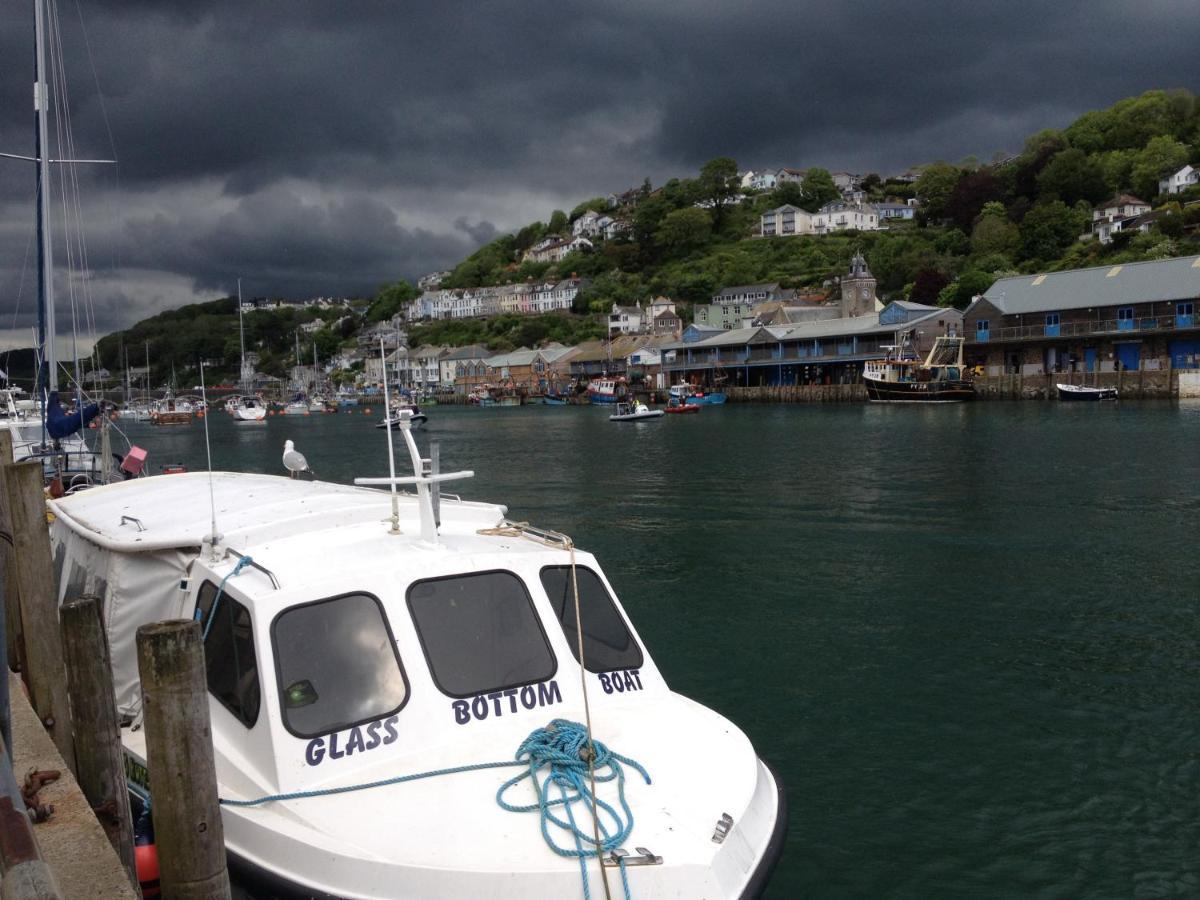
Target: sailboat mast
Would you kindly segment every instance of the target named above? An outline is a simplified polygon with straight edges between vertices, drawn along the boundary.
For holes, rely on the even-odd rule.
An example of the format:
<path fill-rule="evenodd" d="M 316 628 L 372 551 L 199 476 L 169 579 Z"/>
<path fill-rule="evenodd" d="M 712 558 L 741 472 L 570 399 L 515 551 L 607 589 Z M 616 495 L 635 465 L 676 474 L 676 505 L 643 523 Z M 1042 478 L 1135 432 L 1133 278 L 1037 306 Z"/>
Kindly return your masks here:
<path fill-rule="evenodd" d="M 238 292 L 239 332 L 241 358 L 240 362 L 239 381 L 240 381 L 239 388 L 243 393 L 247 391 L 247 382 L 246 361 L 243 316 L 242 301 L 241 278 L 237 278 Z"/>
<path fill-rule="evenodd" d="M 36 115 L 35 152 L 37 163 L 37 211 L 39 270 L 39 341 L 48 369 L 47 390 L 56 391 L 58 387 L 52 251 L 49 232 L 49 153 L 48 120 L 49 92 L 46 80 L 45 23 L 44 0 L 34 0 L 36 49 L 34 99 Z"/>

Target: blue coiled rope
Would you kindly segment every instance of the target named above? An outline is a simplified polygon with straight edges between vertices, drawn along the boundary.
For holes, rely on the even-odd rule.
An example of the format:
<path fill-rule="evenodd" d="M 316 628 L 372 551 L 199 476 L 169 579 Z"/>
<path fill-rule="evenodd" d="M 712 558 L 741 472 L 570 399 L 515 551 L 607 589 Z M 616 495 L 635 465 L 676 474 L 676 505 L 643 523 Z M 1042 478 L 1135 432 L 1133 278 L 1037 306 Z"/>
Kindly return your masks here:
<path fill-rule="evenodd" d="M 625 796 L 625 778 L 622 762 L 633 768 L 650 784 L 650 776 L 638 762 L 612 751 L 599 741 L 591 741 L 595 756 L 590 773 L 588 761 L 588 738 L 585 726 L 569 720 L 555 719 L 546 728 L 533 731 L 517 750 L 517 759 L 527 764 L 528 770 L 507 781 L 497 792 L 497 804 L 511 812 L 540 812 L 542 836 L 549 847 L 560 856 L 579 858 L 585 900 L 590 897 L 585 860 L 611 851 L 621 846 L 632 831 L 634 818 Z M 515 805 L 504 800 L 505 792 L 528 777 L 533 782 L 538 799 L 537 804 Z M 617 781 L 620 812 L 591 793 L 589 781 L 593 777 L 596 782 Z M 577 826 L 572 806 L 581 800 L 594 817 L 600 833 L 599 846 L 593 836 Z M 550 823 L 568 833 L 573 840 L 574 848 L 559 846 L 549 831 Z M 619 867 L 627 900 L 630 892 L 623 861 Z M 552 809 L 561 805 L 567 814 L 566 822 L 557 816 Z M 558 798 L 549 797 L 551 786 L 558 788 Z"/>
<path fill-rule="evenodd" d="M 585 900 L 591 900 L 585 860 L 615 850 L 629 837 L 634 825 L 633 814 L 625 796 L 623 763 L 635 769 L 649 785 L 652 781 L 644 767 L 634 760 L 614 752 L 601 742 L 593 741 L 595 753 L 593 767 L 595 782 L 617 781 L 620 810 L 593 796 L 589 786 L 588 743 L 586 726 L 573 721 L 555 718 L 548 726 L 534 730 L 521 744 L 514 760 L 475 764 L 418 773 L 367 783 L 307 791 L 270 795 L 248 800 L 219 799 L 221 805 L 233 807 L 254 807 L 271 802 L 319 797 L 389 786 L 431 777 L 503 767 L 523 766 L 526 770 L 505 782 L 496 793 L 497 804 L 509 812 L 540 812 L 542 837 L 557 855 L 579 859 Z M 505 792 L 527 778 L 531 780 L 538 798 L 536 803 L 527 805 L 511 804 L 504 799 Z M 599 848 L 593 836 L 577 826 L 572 806 L 580 801 L 596 819 L 601 836 Z M 551 837 L 550 823 L 565 831 L 573 840 L 574 848 L 561 846 Z M 626 900 L 631 898 L 625 867 L 622 862 L 620 868 Z M 566 821 L 555 814 L 553 807 L 562 807 Z M 559 790 L 557 799 L 547 796 L 552 786 Z"/>
<path fill-rule="evenodd" d="M 252 557 L 246 555 L 239 557 L 238 561 L 234 567 L 221 581 L 219 585 L 203 629 L 202 640 L 206 640 L 215 618 L 220 600 L 223 594 L 225 585 L 229 578 L 237 575 L 247 566 L 253 563 Z M 199 622 L 201 615 L 201 611 L 197 609 L 194 617 Z"/>

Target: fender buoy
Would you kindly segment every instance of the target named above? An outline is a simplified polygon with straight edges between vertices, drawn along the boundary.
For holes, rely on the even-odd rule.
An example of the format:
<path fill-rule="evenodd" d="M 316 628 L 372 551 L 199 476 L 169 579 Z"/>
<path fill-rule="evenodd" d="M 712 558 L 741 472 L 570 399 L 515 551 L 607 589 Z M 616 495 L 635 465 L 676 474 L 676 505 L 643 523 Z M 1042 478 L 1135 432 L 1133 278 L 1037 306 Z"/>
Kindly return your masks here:
<path fill-rule="evenodd" d="M 143 898 L 153 898 L 160 896 L 160 876 L 156 845 L 152 844 L 141 844 L 134 847 L 136 871 Z"/>

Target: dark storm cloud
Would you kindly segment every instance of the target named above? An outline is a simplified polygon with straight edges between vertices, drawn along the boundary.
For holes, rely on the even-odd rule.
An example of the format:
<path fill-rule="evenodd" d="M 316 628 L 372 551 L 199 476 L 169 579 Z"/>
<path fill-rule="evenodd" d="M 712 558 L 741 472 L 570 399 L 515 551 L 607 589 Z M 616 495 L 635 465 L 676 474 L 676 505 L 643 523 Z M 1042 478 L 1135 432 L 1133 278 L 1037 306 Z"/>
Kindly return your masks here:
<path fill-rule="evenodd" d="M 710 157 L 731 154 L 744 167 L 809 166 L 890 172 L 927 161 L 1018 150 L 1025 136 L 1149 88 L 1200 86 L 1200 20 L 1190 2 L 1145 2 L 867 3 L 723 2 L 495 3 L 112 2 L 63 5 L 58 15 L 72 82 L 71 109 L 80 154 L 118 156 L 120 172 L 92 176 L 106 211 L 92 239 L 114 271 L 97 289 L 97 319 L 116 324 L 132 309 L 230 292 L 239 274 L 261 294 L 368 293 L 381 281 L 446 267 L 495 234 L 597 194 L 692 173 Z M 31 12 L 0 20 L 0 150 L 30 153 Z M 0 293 L 6 310 L 19 279 L 32 201 L 27 165 L 0 165 Z M 120 288 L 123 272 L 135 289 Z"/>

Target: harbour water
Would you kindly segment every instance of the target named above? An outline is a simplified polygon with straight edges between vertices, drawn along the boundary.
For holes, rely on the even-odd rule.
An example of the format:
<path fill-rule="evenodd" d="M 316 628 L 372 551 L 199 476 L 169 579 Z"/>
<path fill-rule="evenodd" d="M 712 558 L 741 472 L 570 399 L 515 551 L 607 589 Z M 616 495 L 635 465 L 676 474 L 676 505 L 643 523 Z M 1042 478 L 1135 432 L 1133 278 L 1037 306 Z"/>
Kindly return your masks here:
<path fill-rule="evenodd" d="M 510 517 L 565 532 L 596 553 L 670 685 L 738 722 L 784 779 L 791 804 L 790 840 L 768 896 L 779 899 L 806 896 L 1168 896 L 1200 893 L 1200 685 L 1200 556 L 1195 547 L 1200 510 L 1200 404 L 1149 402 L 1112 404 L 994 403 L 931 408 L 844 406 L 730 406 L 638 424 L 613 425 L 599 408 L 433 409 L 420 441 L 439 440 L 443 469 L 473 468 L 477 478 L 458 486 L 467 497 L 508 503 Z M 319 477 L 340 481 L 387 473 L 384 438 L 375 414 L 278 417 L 256 426 L 211 416 L 215 467 L 281 473 L 283 441 L 291 438 Z M 172 461 L 204 468 L 202 422 L 179 429 L 121 424 L 150 454 L 151 469 Z"/>

